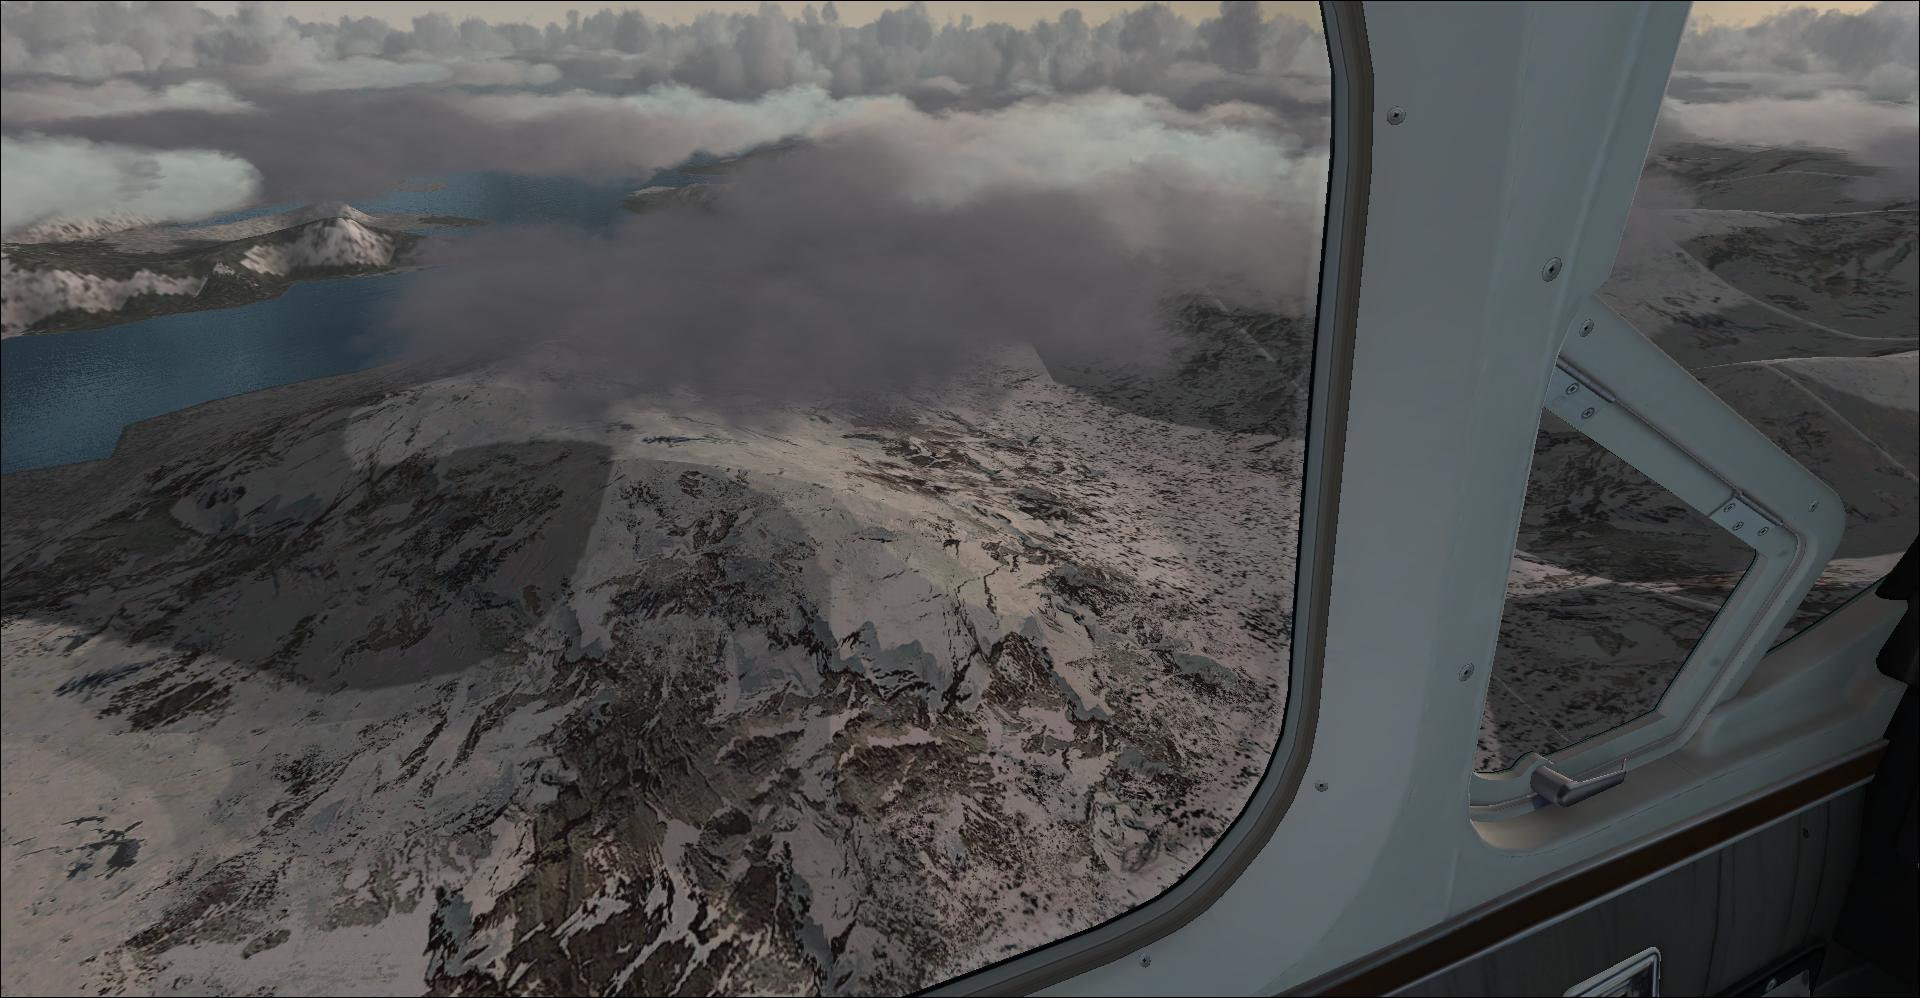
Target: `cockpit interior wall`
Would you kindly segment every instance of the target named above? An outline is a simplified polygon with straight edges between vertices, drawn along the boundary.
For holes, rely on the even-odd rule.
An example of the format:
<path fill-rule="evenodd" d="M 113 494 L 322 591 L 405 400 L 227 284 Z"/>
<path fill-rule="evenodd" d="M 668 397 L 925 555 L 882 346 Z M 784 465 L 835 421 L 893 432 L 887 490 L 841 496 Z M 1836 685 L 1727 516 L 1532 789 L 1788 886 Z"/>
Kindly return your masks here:
<path fill-rule="evenodd" d="M 1579 982 L 1648 947 L 1659 949 L 1661 995 L 1724 995 L 1760 973 L 1832 937 L 1852 878 L 1867 791 L 1858 787 L 1752 831 L 1739 841 L 1684 860 L 1650 879 L 1549 922 L 1529 926 L 1527 934 L 1460 963 L 1429 978 L 1387 993 L 1411 996 L 1560 995 Z"/>
<path fill-rule="evenodd" d="M 1920 696 L 1916 690 L 1916 676 L 1920 676 L 1920 539 L 1874 592 L 1878 598 L 1904 603 L 1907 611 L 1877 657 L 1881 672 L 1907 683 L 1907 691 L 1888 729 L 1888 751 L 1868 791 L 1859 857 L 1835 940 L 1864 964 L 1855 974 L 1861 981 L 1889 978 L 1908 993 L 1920 993 L 1920 948 L 1913 943 L 1920 935 Z"/>

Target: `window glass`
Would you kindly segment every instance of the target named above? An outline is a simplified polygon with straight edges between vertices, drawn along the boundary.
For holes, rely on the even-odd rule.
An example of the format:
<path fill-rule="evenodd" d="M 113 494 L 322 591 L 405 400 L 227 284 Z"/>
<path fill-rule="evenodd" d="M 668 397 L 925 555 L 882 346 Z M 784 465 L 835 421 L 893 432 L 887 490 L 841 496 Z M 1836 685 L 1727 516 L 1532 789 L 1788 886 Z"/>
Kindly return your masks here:
<path fill-rule="evenodd" d="M 4 991 L 172 990 L 206 993 L 907 993 L 1125 914 L 1185 876 L 1238 816 L 1274 756 L 1285 709 L 1329 131 L 1329 66 L 1313 7 L 1232 3 L 1076 11 L 1066 4 L 669 5 L 647 13 L 522 4 L 403 19 L 388 10 L 316 22 L 297 9 L 9 3 L 5 28 L 4 473 Z"/>
<path fill-rule="evenodd" d="M 1750 550 L 1617 457 L 1549 413 L 1543 412 L 1475 760 L 1478 772 L 1504 770 L 1528 752 L 1552 753 L 1652 711 L 1752 560 Z"/>
<path fill-rule="evenodd" d="M 1798 632 L 1879 579 L 1920 532 L 1920 438 L 1916 410 L 1920 315 L 1916 309 L 1916 129 L 1916 6 L 1886 3 L 1862 11 L 1799 9 L 1770 13 L 1717 4 L 1694 4 L 1613 273 L 1598 295 L 1728 404 L 1836 490 L 1846 505 L 1846 533 L 1837 553 L 1778 640 Z M 1504 768 L 1526 752 L 1568 745 L 1641 715 L 1655 704 L 1749 562 L 1744 548 L 1547 414 L 1538 443 L 1476 763 L 1482 772 Z"/>
<path fill-rule="evenodd" d="M 1734 409 L 1837 491 L 1846 505 L 1846 532 L 1839 551 L 1782 635 L 1796 633 L 1880 578 L 1920 533 L 1920 438 L 1916 410 L 1920 317 L 1915 250 L 1920 189 L 1914 159 L 1920 110 L 1914 94 L 1916 5 L 1887 3 L 1862 11 L 1796 9 L 1751 23 L 1712 4 L 1695 4 L 1614 274 L 1599 294 Z"/>

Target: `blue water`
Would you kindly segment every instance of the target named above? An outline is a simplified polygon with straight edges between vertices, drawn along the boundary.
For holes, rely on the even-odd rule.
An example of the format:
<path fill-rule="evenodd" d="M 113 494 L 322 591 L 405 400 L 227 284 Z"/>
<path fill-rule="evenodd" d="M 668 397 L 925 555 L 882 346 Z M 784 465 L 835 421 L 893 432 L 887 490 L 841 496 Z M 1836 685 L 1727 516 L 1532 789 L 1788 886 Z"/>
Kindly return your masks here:
<path fill-rule="evenodd" d="M 605 227 L 628 215 L 618 203 L 636 188 L 652 185 L 675 186 L 693 181 L 693 177 L 669 170 L 649 179 L 630 179 L 608 184 L 592 184 L 547 177 L 530 177 L 491 173 L 467 173 L 436 178 L 444 187 L 429 191 L 394 191 L 376 198 L 352 202 L 359 209 L 375 213 L 396 212 L 460 216 L 485 220 L 494 225 L 558 224 L 593 229 Z"/>
<path fill-rule="evenodd" d="M 83 331 L 9 338 L 0 342 L 0 474 L 109 456 L 126 425 L 203 402 L 293 382 L 361 370 L 392 358 L 370 335 L 412 275 L 390 274 L 297 283 L 279 298 L 230 309 L 179 314 Z M 683 184 L 697 179 L 671 170 L 648 179 L 603 184 L 479 173 L 436 178 L 445 186 L 433 191 L 400 191 L 352 203 L 366 211 L 460 215 L 502 225 L 557 224 L 597 230 L 627 216 L 618 202 L 638 186 Z M 228 221 L 292 207 L 278 204 L 224 217 Z M 433 229 L 441 238 L 477 230 Z"/>
<path fill-rule="evenodd" d="M 396 190 L 372 197 L 351 199 L 352 206 L 372 213 L 410 213 L 459 216 L 483 220 L 496 225 L 533 224 L 537 223 L 603 227 L 622 217 L 617 204 L 631 191 L 648 185 L 673 186 L 715 178 L 702 178 L 672 170 L 663 170 L 648 178 L 625 178 L 615 182 L 589 183 L 566 179 L 480 172 L 411 179 L 404 187 L 438 187 L 432 190 Z M 276 203 L 249 207 L 199 221 L 194 225 L 223 224 L 289 211 L 301 206 L 296 203 Z"/>
<path fill-rule="evenodd" d="M 278 298 L 237 308 L 166 316 L 99 329 L 10 338 L 0 348 L 0 474 L 108 456 L 128 424 L 218 398 L 302 380 L 360 370 L 388 359 L 365 333 L 380 317 L 383 305 L 395 297 L 409 275 L 391 274 L 298 283 Z"/>

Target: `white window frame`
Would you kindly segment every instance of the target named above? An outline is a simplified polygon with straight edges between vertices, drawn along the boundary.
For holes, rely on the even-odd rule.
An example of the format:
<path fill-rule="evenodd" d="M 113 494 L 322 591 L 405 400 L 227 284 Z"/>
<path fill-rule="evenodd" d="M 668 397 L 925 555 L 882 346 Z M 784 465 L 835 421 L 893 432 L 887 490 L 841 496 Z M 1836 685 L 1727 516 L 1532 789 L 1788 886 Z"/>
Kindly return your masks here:
<path fill-rule="evenodd" d="M 1611 270 L 1688 11 L 1683 3 L 1365 3 L 1373 112 L 1363 263 L 1325 645 L 1304 785 L 1252 863 L 1204 910 L 1176 928 L 1064 980 L 1023 980 L 1051 995 L 1281 993 L 1404 953 L 1465 920 L 1843 762 L 1875 751 L 1904 686 L 1878 673 L 1872 655 L 1903 609 L 1889 601 L 1859 600 L 1701 697 L 1705 720 L 1674 750 L 1640 756 L 1622 784 L 1581 803 L 1484 820 L 1474 813 L 1472 760 L 1490 669 L 1499 629 L 1541 406 L 1568 335 Z M 1660 398 L 1640 398 L 1597 356 L 1583 371 L 1641 421 L 1664 428 L 1678 423 Z M 1759 496 L 1767 491 L 1734 475 L 1727 484 Z M 1554 280 L 1542 280 L 1546 260 L 1565 261 Z M 1679 434 L 1697 442 L 1719 431 L 1703 428 Z M 1757 611 L 1746 596 L 1733 613 Z"/>
<path fill-rule="evenodd" d="M 1699 730 L 1709 711 L 1745 682 L 1793 615 L 1837 549 L 1844 527 L 1844 506 L 1839 496 L 1603 303 L 1590 295 L 1573 313 L 1543 395 L 1542 407 L 1667 490 L 1683 503 L 1753 549 L 1755 559 L 1697 643 L 1652 711 L 1567 747 L 1541 746 L 1504 772 L 1476 773 L 1469 797 L 1477 818 L 1490 819 L 1547 806 L 1530 788 L 1534 771 L 1545 764 L 1577 780 L 1624 768 L 1628 771 L 1674 751 Z"/>
<path fill-rule="evenodd" d="M 1332 78 L 1330 157 L 1316 309 L 1312 373 L 1303 471 L 1287 700 L 1277 743 L 1249 800 L 1205 856 L 1173 885 L 1155 897 L 1106 922 L 930 988 L 929 996 L 1027 993 L 1134 953 L 1181 929 L 1216 902 L 1261 855 L 1274 830 L 1302 794 L 1318 717 L 1318 691 L 1322 673 L 1352 359 L 1372 140 L 1371 74 L 1359 4 L 1320 4 Z"/>
<path fill-rule="evenodd" d="M 1905 686 L 1878 673 L 1872 655 L 1898 620 L 1898 603 L 1858 599 L 1703 700 L 1705 719 L 1677 750 L 1641 757 L 1623 784 L 1581 803 L 1483 821 L 1468 804 L 1475 782 L 1470 766 L 1491 669 L 1461 666 L 1492 661 L 1542 401 L 1570 329 L 1610 271 L 1688 10 L 1683 3 L 1533 3 L 1364 3 L 1365 61 L 1368 123 L 1336 122 L 1335 134 L 1368 136 L 1359 296 L 1334 508 L 1331 576 L 1310 594 L 1302 547 L 1302 611 L 1325 612 L 1324 652 L 1290 693 L 1282 753 L 1263 782 L 1281 780 L 1283 815 L 1243 869 L 1213 875 L 1203 909 L 1161 917 L 1177 899 L 1165 895 L 1117 921 L 941 986 L 933 993 L 1158 994 L 1276 994 L 1378 963 L 1475 916 L 1820 771 L 1873 752 Z M 1626 409 L 1649 425 L 1668 425 L 1660 401 L 1626 393 Z M 1603 361 L 1580 371 L 1613 393 Z M 1564 259 L 1556 280 L 1542 281 L 1544 261 Z M 1295 679 L 1310 649 L 1296 643 Z M 1128 932 L 1143 919 L 1159 921 L 1150 931 Z M 1362 4 L 1330 3 L 1348 17 Z"/>

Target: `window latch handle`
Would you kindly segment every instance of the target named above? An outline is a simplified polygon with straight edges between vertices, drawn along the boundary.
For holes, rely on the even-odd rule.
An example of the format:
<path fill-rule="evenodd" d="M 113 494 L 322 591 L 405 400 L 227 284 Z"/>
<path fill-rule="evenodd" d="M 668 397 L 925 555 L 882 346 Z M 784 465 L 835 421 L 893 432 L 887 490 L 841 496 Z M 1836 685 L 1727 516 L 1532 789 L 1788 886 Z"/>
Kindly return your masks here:
<path fill-rule="evenodd" d="M 1564 807 L 1572 806 L 1623 783 L 1625 776 L 1624 759 L 1618 768 L 1583 780 L 1575 780 L 1544 762 L 1531 772 L 1530 783 L 1532 791 L 1552 803 Z"/>

